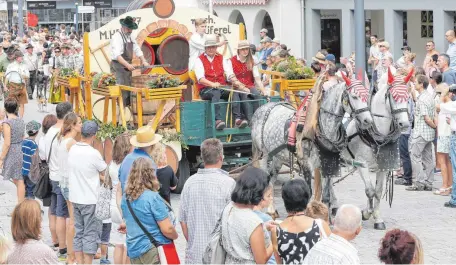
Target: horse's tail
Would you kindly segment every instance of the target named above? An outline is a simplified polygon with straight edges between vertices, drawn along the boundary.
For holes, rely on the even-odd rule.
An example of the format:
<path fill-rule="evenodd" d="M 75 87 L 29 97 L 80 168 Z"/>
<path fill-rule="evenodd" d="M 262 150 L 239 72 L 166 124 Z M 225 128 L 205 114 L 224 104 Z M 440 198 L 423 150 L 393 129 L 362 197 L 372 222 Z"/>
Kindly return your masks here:
<path fill-rule="evenodd" d="M 314 139 L 316 133 L 318 121 L 320 105 L 322 94 L 322 87 L 324 79 L 320 76 L 314 86 L 312 100 L 310 104 L 309 112 L 308 115 L 307 120 L 305 124 L 302 136 L 309 139 Z"/>
<path fill-rule="evenodd" d="M 252 166 L 258 168 L 260 168 L 260 164 L 259 162 L 261 158 L 261 152 L 259 148 L 257 147 L 255 143 L 252 143 Z"/>

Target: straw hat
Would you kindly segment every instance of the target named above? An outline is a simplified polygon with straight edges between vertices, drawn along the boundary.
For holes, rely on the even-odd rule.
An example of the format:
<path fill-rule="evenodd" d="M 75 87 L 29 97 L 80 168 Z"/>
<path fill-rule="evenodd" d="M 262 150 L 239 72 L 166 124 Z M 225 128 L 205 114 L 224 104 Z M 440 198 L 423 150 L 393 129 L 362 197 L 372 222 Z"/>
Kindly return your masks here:
<path fill-rule="evenodd" d="M 272 42 L 278 44 L 280 44 L 280 39 L 276 38 L 274 38 Z"/>
<path fill-rule="evenodd" d="M 239 50 L 244 49 L 250 49 L 250 43 L 246 40 L 243 40 L 239 41 L 237 49 Z"/>
<path fill-rule="evenodd" d="M 436 93 L 440 93 L 444 95 L 447 95 L 449 91 L 449 87 L 446 83 L 442 83 L 438 85 L 437 86 L 435 90 Z"/>
<path fill-rule="evenodd" d="M 207 35 L 205 41 L 205 45 L 203 46 L 208 47 L 218 46 L 217 39 L 218 38 L 214 35 Z"/>
<path fill-rule="evenodd" d="M 316 57 L 312 57 L 313 60 L 318 62 L 322 64 L 326 64 L 326 56 L 320 52 L 319 52 L 314 56 Z"/>
<path fill-rule="evenodd" d="M 140 128 L 136 131 L 136 135 L 132 136 L 130 139 L 130 144 L 136 147 L 146 147 L 154 145 L 161 141 L 162 137 L 162 135 L 156 134 L 155 133 L 151 126 L 144 126 Z"/>

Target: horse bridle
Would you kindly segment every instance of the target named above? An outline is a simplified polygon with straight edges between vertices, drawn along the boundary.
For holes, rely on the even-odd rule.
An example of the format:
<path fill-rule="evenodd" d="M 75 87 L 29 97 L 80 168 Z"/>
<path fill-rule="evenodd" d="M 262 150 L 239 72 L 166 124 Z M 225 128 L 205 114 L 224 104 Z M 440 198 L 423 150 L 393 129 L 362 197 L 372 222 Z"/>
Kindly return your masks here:
<path fill-rule="evenodd" d="M 358 122 L 362 122 L 359 119 L 359 115 L 365 112 L 370 111 L 368 106 L 364 108 L 359 109 L 355 109 L 351 102 L 349 98 L 349 95 L 346 89 L 343 93 L 342 98 L 347 100 L 345 101 L 347 101 L 352 112 L 353 113 L 351 113 Z"/>
<path fill-rule="evenodd" d="M 397 119 L 396 114 L 402 113 L 403 112 L 407 112 L 408 114 L 408 108 L 402 108 L 394 109 L 392 101 L 394 100 L 390 91 L 391 85 L 390 87 L 385 95 L 385 100 L 389 99 L 389 103 L 392 116 L 392 118 L 383 115 L 377 114 L 375 114 L 371 112 L 372 116 L 384 118 L 391 119 L 397 122 Z"/>

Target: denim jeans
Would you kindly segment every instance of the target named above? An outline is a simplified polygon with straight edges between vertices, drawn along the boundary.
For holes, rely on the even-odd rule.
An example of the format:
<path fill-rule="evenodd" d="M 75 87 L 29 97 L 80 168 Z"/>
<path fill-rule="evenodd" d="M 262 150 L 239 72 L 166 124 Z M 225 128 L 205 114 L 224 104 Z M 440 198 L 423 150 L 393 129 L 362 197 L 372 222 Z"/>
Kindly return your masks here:
<path fill-rule="evenodd" d="M 401 160 L 404 173 L 404 180 L 412 182 L 412 166 L 409 151 L 409 142 L 410 134 L 401 134 L 400 138 L 399 139 L 399 144 L 400 158 Z"/>
<path fill-rule="evenodd" d="M 452 171 L 453 177 L 452 192 L 451 196 L 450 203 L 456 205 L 456 135 L 454 134 L 451 135 L 450 150 L 450 156 L 452 167 L 453 173 Z"/>
<path fill-rule="evenodd" d="M 34 192 L 33 192 L 35 185 L 30 179 L 28 176 L 23 176 L 25 187 L 25 197 L 31 199 L 35 199 Z"/>

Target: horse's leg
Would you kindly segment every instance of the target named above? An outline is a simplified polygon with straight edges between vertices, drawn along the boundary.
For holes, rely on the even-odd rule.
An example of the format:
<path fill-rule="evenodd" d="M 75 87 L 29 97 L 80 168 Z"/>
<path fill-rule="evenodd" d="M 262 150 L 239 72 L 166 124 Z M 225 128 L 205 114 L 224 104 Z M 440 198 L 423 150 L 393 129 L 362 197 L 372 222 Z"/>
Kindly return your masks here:
<path fill-rule="evenodd" d="M 272 189 L 273 195 L 272 193 L 273 198 L 271 202 L 271 203 L 267 209 L 267 213 L 273 217 L 273 219 L 275 219 L 279 217 L 279 215 L 275 208 L 274 199 L 274 186 L 276 179 L 277 181 L 278 174 L 282 165 L 282 163 L 279 158 L 275 157 L 273 157 L 271 164 L 268 170 L 269 173 L 271 177 L 270 183 L 271 183 L 273 190 Z M 266 158 L 261 159 L 263 164 L 265 159 L 267 165 L 267 155 Z"/>
<path fill-rule="evenodd" d="M 373 201 L 375 193 L 375 191 L 371 181 L 370 175 L 374 174 L 368 170 L 370 169 L 366 168 L 358 168 L 358 170 L 364 183 L 365 187 L 365 192 L 368 199 L 366 209 L 362 209 L 362 216 L 363 220 L 369 220 L 373 212 L 374 204 L 373 206 Z"/>
<path fill-rule="evenodd" d="M 375 221 L 374 225 L 374 229 L 379 230 L 385 230 L 386 228 L 385 224 L 380 215 L 380 206 L 381 198 L 385 181 L 387 173 L 388 172 L 378 172 L 376 175 L 376 183 L 374 201 L 373 217 Z"/>

